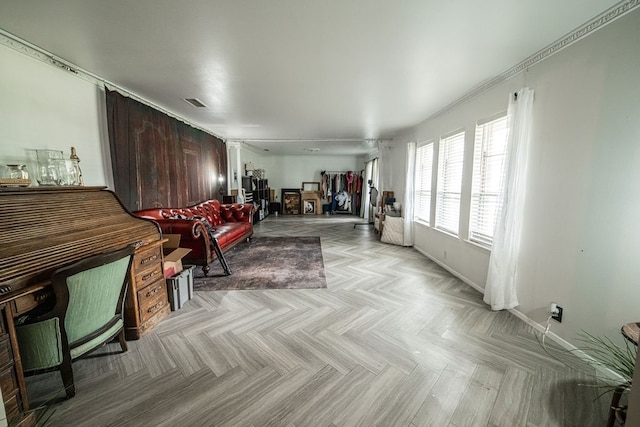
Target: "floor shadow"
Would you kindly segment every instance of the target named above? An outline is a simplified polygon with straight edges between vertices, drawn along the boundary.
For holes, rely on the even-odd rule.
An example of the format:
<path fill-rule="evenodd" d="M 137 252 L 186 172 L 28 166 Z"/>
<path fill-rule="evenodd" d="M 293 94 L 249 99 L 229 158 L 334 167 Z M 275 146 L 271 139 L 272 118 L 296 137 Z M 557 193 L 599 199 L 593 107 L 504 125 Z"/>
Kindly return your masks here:
<path fill-rule="evenodd" d="M 550 388 L 546 404 L 550 417 L 558 426 L 577 427 L 605 426 L 612 394 L 604 383 L 595 378 L 577 378 L 568 380 L 559 380 Z"/>

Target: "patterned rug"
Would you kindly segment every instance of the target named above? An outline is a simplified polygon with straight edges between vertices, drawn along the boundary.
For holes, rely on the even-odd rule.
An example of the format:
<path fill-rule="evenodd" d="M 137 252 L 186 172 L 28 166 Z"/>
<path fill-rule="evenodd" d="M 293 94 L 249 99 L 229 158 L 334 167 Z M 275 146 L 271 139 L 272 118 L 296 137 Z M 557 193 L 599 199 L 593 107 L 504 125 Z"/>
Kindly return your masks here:
<path fill-rule="evenodd" d="M 196 268 L 194 278 L 194 290 L 241 290 L 276 289 L 327 288 L 321 246 L 320 237 L 254 237 L 249 243 L 243 242 L 224 254 L 225 258 L 232 272 L 229 276 L 224 275 L 221 265 L 217 260 L 212 263 L 208 276 L 204 277 L 201 268 Z"/>

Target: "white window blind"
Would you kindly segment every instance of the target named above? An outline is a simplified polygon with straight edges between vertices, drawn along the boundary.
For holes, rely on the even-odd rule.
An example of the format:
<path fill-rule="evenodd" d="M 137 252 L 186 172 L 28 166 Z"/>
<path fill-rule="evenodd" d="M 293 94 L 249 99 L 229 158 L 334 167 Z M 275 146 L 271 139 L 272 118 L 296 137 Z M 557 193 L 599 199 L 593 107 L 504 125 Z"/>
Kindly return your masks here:
<path fill-rule="evenodd" d="M 493 238 L 496 220 L 500 212 L 503 188 L 503 180 L 505 172 L 505 164 L 508 130 L 508 121 L 506 115 L 477 125 L 475 138 L 470 219 L 469 239 L 486 246 L 491 246 Z"/>
<path fill-rule="evenodd" d="M 465 133 L 462 132 L 440 139 L 440 149 L 438 163 L 438 176 L 436 202 L 436 228 L 457 235 L 459 227 L 459 218 L 464 155 L 464 143 Z"/>
<path fill-rule="evenodd" d="M 414 220 L 428 224 L 430 224 L 430 220 L 432 185 L 433 157 L 433 143 L 428 143 L 417 148 L 416 154 L 415 185 Z"/>

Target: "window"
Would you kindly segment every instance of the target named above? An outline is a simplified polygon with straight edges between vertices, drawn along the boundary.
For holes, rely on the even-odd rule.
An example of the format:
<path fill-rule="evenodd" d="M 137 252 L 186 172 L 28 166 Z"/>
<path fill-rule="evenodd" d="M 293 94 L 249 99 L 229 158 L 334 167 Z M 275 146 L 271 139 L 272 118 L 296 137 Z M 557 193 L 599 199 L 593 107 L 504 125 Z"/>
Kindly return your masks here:
<path fill-rule="evenodd" d="M 430 224 L 431 199 L 432 189 L 433 153 L 433 143 L 428 143 L 417 148 L 416 154 L 415 183 L 415 194 L 414 217 L 415 220 L 423 223 Z"/>
<path fill-rule="evenodd" d="M 491 247 L 496 220 L 501 208 L 503 185 L 503 179 L 505 172 L 505 165 L 508 129 L 508 123 L 506 115 L 498 118 L 478 124 L 476 128 L 470 216 L 469 240 Z"/>
<path fill-rule="evenodd" d="M 436 228 L 456 235 L 458 234 L 463 167 L 464 145 L 465 131 L 458 133 L 441 139 L 438 163 L 438 175 L 436 205 Z"/>

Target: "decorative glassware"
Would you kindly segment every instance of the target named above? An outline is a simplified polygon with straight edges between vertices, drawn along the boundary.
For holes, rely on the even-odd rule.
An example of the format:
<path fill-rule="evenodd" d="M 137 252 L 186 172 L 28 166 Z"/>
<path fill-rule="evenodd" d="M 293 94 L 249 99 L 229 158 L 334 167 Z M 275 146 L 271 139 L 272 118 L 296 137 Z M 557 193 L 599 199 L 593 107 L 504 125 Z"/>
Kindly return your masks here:
<path fill-rule="evenodd" d="M 76 161 L 75 163 L 77 178 L 77 184 L 75 185 L 83 186 L 84 184 L 81 169 L 79 165 L 80 159 L 77 154 L 75 147 L 71 147 L 71 152 L 70 159 Z"/>
<path fill-rule="evenodd" d="M 57 185 L 64 186 L 74 186 L 79 185 L 78 166 L 78 160 L 72 159 L 56 159 L 52 162 L 54 162 L 57 168 Z"/>
<path fill-rule="evenodd" d="M 37 180 L 40 186 L 52 186 L 59 185 L 59 167 L 56 161 L 63 159 L 63 152 L 58 150 L 49 150 L 37 149 L 36 153 L 38 168 Z"/>
<path fill-rule="evenodd" d="M 20 164 L 8 164 L 6 165 L 9 169 L 9 173 L 8 178 L 15 179 L 28 179 L 29 177 L 28 173 L 26 169 L 26 165 Z"/>

